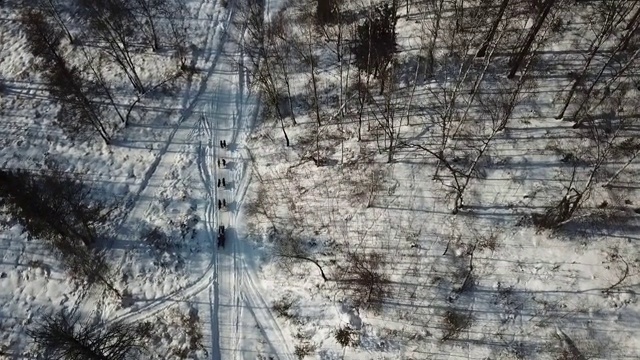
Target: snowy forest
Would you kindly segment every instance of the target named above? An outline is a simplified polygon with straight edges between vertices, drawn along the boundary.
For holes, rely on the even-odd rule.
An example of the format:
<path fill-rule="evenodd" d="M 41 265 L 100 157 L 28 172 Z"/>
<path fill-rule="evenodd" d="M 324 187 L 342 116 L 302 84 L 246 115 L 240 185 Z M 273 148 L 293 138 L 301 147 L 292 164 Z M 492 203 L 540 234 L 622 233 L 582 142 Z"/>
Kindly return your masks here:
<path fill-rule="evenodd" d="M 137 359 L 321 359 L 635 359 L 640 357 L 640 236 L 640 166 L 640 0 L 0 0 L 0 300 L 0 359 L 120 360 Z"/>

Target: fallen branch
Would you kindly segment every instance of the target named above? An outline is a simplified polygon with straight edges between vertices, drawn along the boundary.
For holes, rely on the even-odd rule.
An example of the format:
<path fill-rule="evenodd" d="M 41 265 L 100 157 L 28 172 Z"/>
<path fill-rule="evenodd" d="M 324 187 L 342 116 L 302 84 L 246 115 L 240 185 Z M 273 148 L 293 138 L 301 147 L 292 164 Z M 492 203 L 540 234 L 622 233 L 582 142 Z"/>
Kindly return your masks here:
<path fill-rule="evenodd" d="M 629 266 L 627 262 L 619 255 L 616 256 L 625 264 L 625 270 L 623 274 L 617 282 L 610 286 L 606 289 L 601 291 L 604 294 L 609 294 L 612 290 L 623 282 L 627 277 L 629 273 Z"/>
<path fill-rule="evenodd" d="M 317 260 L 312 259 L 304 256 L 298 255 L 291 255 L 277 254 L 276 256 L 295 259 L 304 260 L 308 261 L 314 264 L 319 270 L 322 277 L 325 282 L 329 281 L 329 280 L 325 274 L 322 267 Z"/>

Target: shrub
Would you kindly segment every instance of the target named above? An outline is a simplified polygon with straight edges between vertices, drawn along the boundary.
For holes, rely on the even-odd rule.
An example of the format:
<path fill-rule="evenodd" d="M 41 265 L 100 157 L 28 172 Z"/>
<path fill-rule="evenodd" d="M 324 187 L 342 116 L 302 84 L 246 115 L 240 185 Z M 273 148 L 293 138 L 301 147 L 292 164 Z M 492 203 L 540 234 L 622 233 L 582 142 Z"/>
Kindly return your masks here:
<path fill-rule="evenodd" d="M 443 318 L 443 335 L 441 340 L 444 341 L 455 338 L 464 330 L 470 327 L 472 319 L 469 313 L 465 313 L 459 310 L 453 309 L 449 309 L 445 314 Z"/>
<path fill-rule="evenodd" d="M 310 343 L 306 342 L 296 345 L 295 348 L 294 353 L 296 357 L 300 360 L 304 359 L 307 356 L 312 354 L 315 350 L 315 346 Z"/>
<path fill-rule="evenodd" d="M 277 315 L 285 318 L 289 318 L 289 319 L 293 317 L 293 315 L 289 313 L 289 311 L 293 305 L 294 301 L 284 297 L 279 300 L 275 301 L 272 306 L 272 308 L 276 313 Z"/>

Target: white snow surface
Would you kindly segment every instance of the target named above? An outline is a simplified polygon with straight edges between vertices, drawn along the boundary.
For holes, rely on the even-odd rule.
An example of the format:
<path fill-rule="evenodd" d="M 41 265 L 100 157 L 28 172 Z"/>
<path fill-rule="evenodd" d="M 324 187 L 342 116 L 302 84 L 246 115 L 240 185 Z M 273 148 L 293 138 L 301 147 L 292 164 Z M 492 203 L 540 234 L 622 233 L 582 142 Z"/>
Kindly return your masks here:
<path fill-rule="evenodd" d="M 399 162 L 384 165 L 385 182 L 372 206 L 365 206 L 364 193 L 349 185 L 376 176 L 355 164 L 372 153 L 354 139 L 328 145 L 327 158 L 342 165 L 318 167 L 284 145 L 280 128 L 259 122 L 260 98 L 249 82 L 243 49 L 245 26 L 231 0 L 225 9 L 221 0 L 188 0 L 192 61 L 199 71 L 189 80 L 181 80 L 174 100 L 148 99 L 141 104 L 149 109 L 121 131 L 111 147 L 96 141 L 69 141 L 52 123 L 56 108 L 38 87 L 37 77 L 29 72 L 30 57 L 11 8 L 0 8 L 3 23 L 0 36 L 0 75 L 8 89 L 0 98 L 0 163 L 3 168 L 40 168 L 49 157 L 63 164 L 68 172 L 82 173 L 106 196 L 124 201 L 110 259 L 120 273 L 115 285 L 127 291 L 126 302 L 90 292 L 71 282 L 58 262 L 37 240 L 29 240 L 18 224 L 0 229 L 0 359 L 30 358 L 31 344 L 23 332 L 38 316 L 65 308 L 115 321 L 153 321 L 158 337 L 151 347 L 154 359 L 296 359 L 295 347 L 303 343 L 314 344 L 310 359 L 468 359 L 553 358 L 551 349 L 570 340 L 592 359 L 640 359 L 640 306 L 637 301 L 640 259 L 638 241 L 633 230 L 617 229 L 575 241 L 512 225 L 520 213 L 498 204 L 511 203 L 515 209 L 537 206 L 545 200 L 544 186 L 560 186 L 543 163 L 557 156 L 549 152 L 522 156 L 525 148 L 557 127 L 557 120 L 536 117 L 534 125 L 521 122 L 522 142 L 506 141 L 496 152 L 503 151 L 512 163 L 541 162 L 514 170 L 495 169 L 469 191 L 481 219 L 449 214 L 443 189 L 431 179 L 431 169 L 417 162 L 411 151 L 398 152 Z M 345 295 L 319 277 L 318 269 L 307 261 L 284 267 L 272 253 L 272 222 L 244 209 L 262 196 L 273 206 L 273 214 L 301 224 L 300 236 L 318 249 L 319 259 L 335 242 L 387 253 L 387 269 L 396 297 L 378 311 L 354 308 Z M 468 266 L 461 259 L 477 234 L 495 234 L 498 244 L 476 251 L 474 258 L 474 290 L 456 300 L 455 309 L 474 315 L 471 325 L 456 341 L 440 341 L 443 315 L 450 307 L 443 283 L 459 281 L 451 272 Z M 158 227 L 172 236 L 183 237 L 185 245 L 166 257 L 168 267 L 152 257 L 139 239 L 150 227 Z M 194 317 L 202 334 L 202 348 L 192 349 L 183 358 L 174 351 L 190 347 L 183 315 Z M 347 326 L 358 333 L 359 345 L 342 348 L 334 337 L 336 329 Z M 301 118 L 287 129 L 291 139 L 303 139 L 315 119 Z M 265 18 L 271 19 L 286 3 L 273 0 L 267 3 Z M 152 78 L 163 60 L 150 60 L 142 76 Z M 624 273 L 628 272 L 623 286 L 614 292 L 602 292 Z M 227 227 L 225 248 L 216 246 L 219 225 Z M 292 304 L 283 317 L 272 306 L 284 299 Z M 538 193 L 535 205 L 522 196 Z M 298 90 L 308 85 L 305 79 L 293 84 Z M 640 197 L 631 192 L 629 201 L 640 204 Z M 219 211 L 217 203 L 224 198 L 228 207 Z M 384 155 L 372 156 L 376 162 L 384 164 Z M 219 178 L 226 180 L 226 188 L 216 186 Z M 223 168 L 216 164 L 223 157 L 227 163 Z M 402 20 L 399 25 L 410 27 L 412 22 Z M 407 126 L 406 133 L 421 131 Z M 518 128 L 510 133 L 517 140 Z"/>
<path fill-rule="evenodd" d="M 196 319 L 203 336 L 201 348 L 185 352 L 190 359 L 251 359 L 262 353 L 282 359 L 293 359 L 289 336 L 270 312 L 270 304 L 263 296 L 266 289 L 251 260 L 255 256 L 251 245 L 235 230 L 246 190 L 251 179 L 245 140 L 252 127 L 257 111 L 258 98 L 249 87 L 242 48 L 245 28 L 233 3 L 226 7 L 220 0 L 189 1 L 188 7 L 194 18 L 187 23 L 193 51 L 191 62 L 199 70 L 194 76 L 178 84 L 180 96 L 175 103 L 145 103 L 151 110 L 128 125 L 109 148 L 97 141 L 71 142 L 51 124 L 52 107 L 45 97 L 40 97 L 38 87 L 28 87 L 32 76 L 26 70 L 31 60 L 15 20 L 17 13 L 10 8 L 1 9 L 7 21 L 2 28 L 2 49 L 2 77 L 9 90 L 2 97 L 3 121 L 3 135 L 0 159 L 4 168 L 39 168 L 48 157 L 57 160 L 67 171 L 84 173 L 110 198 L 120 198 L 125 205 L 112 246 L 112 260 L 121 275 L 116 284 L 127 293 L 122 302 L 97 294 L 88 294 L 70 281 L 54 259 L 37 241 L 29 241 L 19 226 L 6 227 L 1 233 L 0 295 L 3 305 L 0 311 L 1 344 L 0 359 L 29 357 L 30 345 L 23 332 L 39 315 L 56 311 L 62 308 L 115 321 L 153 321 L 157 338 L 151 352 L 157 358 L 177 358 L 178 351 L 189 348 L 184 322 L 181 329 L 175 319 Z M 141 234 L 155 226 L 175 237 L 183 229 L 184 246 L 159 260 L 150 257 L 139 241 Z M 216 247 L 219 224 L 226 227 L 226 247 Z M 152 78 L 153 68 L 145 67 L 144 80 Z M 217 201 L 226 200 L 226 209 L 218 210 Z M 217 187 L 217 181 L 223 177 L 227 187 Z M 226 159 L 226 167 L 217 166 L 218 159 Z M 229 146 L 221 150 L 221 140 Z"/>

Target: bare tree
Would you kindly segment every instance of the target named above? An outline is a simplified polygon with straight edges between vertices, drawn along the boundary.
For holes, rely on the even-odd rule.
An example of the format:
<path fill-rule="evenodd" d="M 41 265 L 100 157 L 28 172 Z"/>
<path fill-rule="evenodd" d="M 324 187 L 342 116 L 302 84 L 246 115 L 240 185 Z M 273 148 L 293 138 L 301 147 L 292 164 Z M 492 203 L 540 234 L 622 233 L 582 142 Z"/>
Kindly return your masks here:
<path fill-rule="evenodd" d="M 251 68 L 248 68 L 249 71 L 256 71 L 265 57 L 265 33 L 264 10 L 264 0 L 258 0 L 256 1 L 249 1 L 242 8 L 242 20 L 246 25 L 246 29 L 247 33 L 245 37 L 245 49 L 251 62 Z"/>
<path fill-rule="evenodd" d="M 565 112 L 569 106 L 576 91 L 584 81 L 592 62 L 600 52 L 601 47 L 612 35 L 613 30 L 619 26 L 623 22 L 627 15 L 631 12 L 632 8 L 625 5 L 630 2 L 626 0 L 609 0 L 599 2 L 594 9 L 596 13 L 595 17 L 601 17 L 601 21 L 594 21 L 593 23 L 600 25 L 595 37 L 591 42 L 586 60 L 581 71 L 577 74 L 567 95 L 563 107 L 555 119 L 560 119 L 564 117 Z"/>
<path fill-rule="evenodd" d="M 281 77 L 283 83 L 286 90 L 289 112 L 293 125 L 297 125 L 293 103 L 293 98 L 291 90 L 290 76 L 289 73 L 292 66 L 292 58 L 295 54 L 294 49 L 292 31 L 288 26 L 288 22 L 284 19 L 284 13 L 280 12 L 269 24 L 269 35 L 267 35 L 267 46 L 273 48 L 270 52 L 274 55 L 271 58 Z M 295 58 L 293 62 L 296 63 Z"/>
<path fill-rule="evenodd" d="M 481 47 L 478 51 L 476 55 L 478 57 L 484 57 L 488 48 L 490 44 L 493 40 L 496 33 L 499 25 L 502 19 L 509 4 L 510 0 L 502 0 L 497 14 L 487 35 Z"/>
<path fill-rule="evenodd" d="M 84 79 L 78 68 L 69 66 L 67 62 L 60 53 L 58 49 L 59 41 L 59 33 L 53 29 L 42 14 L 36 11 L 27 11 L 22 14 L 22 22 L 27 33 L 28 45 L 33 55 L 40 60 L 38 67 L 42 71 L 48 88 L 51 93 L 61 104 L 61 108 L 57 121 L 58 125 L 70 135 L 74 136 L 95 130 L 108 145 L 110 141 L 110 136 L 104 125 L 99 105 L 92 100 L 96 89 L 93 83 Z"/>
<path fill-rule="evenodd" d="M 380 75 L 388 82 L 386 93 L 383 94 L 382 105 L 373 100 L 376 107 L 376 111 L 371 112 L 377 121 L 379 126 L 383 131 L 385 135 L 384 142 L 384 147 L 387 152 L 387 162 L 392 163 L 395 151 L 400 140 L 400 136 L 402 125 L 402 118 L 396 118 L 396 112 L 403 110 L 400 105 L 401 99 L 400 91 L 398 91 L 396 81 L 396 69 L 397 65 L 392 65 L 389 69 L 384 70 L 384 74 Z M 381 118 L 376 115 L 376 113 L 381 114 Z"/>
<path fill-rule="evenodd" d="M 640 48 L 635 49 L 632 53 L 625 57 L 623 56 L 627 49 L 630 40 L 640 27 L 640 22 L 638 16 L 639 8 L 625 27 L 624 33 L 614 47 L 608 53 L 607 59 L 589 85 L 583 92 L 578 102 L 577 108 L 572 117 L 572 121 L 576 121 L 573 128 L 579 128 L 587 117 L 585 115 L 592 112 L 612 95 L 611 89 L 616 82 L 624 76 L 633 65 L 640 54 Z M 613 70 L 614 75 L 605 81 L 600 87 L 604 89 L 601 96 L 597 97 L 591 95 L 598 86 L 608 70 Z M 619 62 L 619 67 L 614 66 Z M 623 59 L 621 62 L 619 58 Z"/>
<path fill-rule="evenodd" d="M 63 57 L 58 48 L 60 43 L 61 36 L 60 32 L 54 29 L 42 12 L 31 9 L 27 9 L 22 12 L 21 17 L 21 21 L 26 35 L 28 48 L 33 56 L 39 59 L 42 63 L 37 65 L 40 70 L 45 70 L 52 64 L 63 60 Z"/>
<path fill-rule="evenodd" d="M 186 60 L 187 52 L 187 26 L 185 21 L 188 15 L 185 3 L 179 0 L 164 0 L 167 2 L 167 6 L 161 11 L 161 16 L 166 19 L 168 19 L 169 37 L 168 41 L 172 49 L 174 49 L 176 58 L 178 61 L 179 69 L 183 71 L 187 68 Z"/>
<path fill-rule="evenodd" d="M 9 212 L 22 224 L 30 236 L 40 239 L 58 254 L 65 266 L 76 276 L 92 284 L 97 281 L 119 296 L 120 294 L 111 281 L 109 266 L 105 261 L 98 242 L 102 237 L 114 207 L 103 202 L 92 199 L 91 190 L 80 181 L 64 173 L 54 165 L 51 170 L 38 173 L 22 171 L 0 171 L 0 196 Z"/>
<path fill-rule="evenodd" d="M 97 2 L 90 0 L 78 0 L 84 16 L 85 16 L 91 30 L 90 34 L 97 37 L 98 41 L 105 45 L 104 50 L 120 68 L 138 93 L 144 93 L 146 88 L 139 76 L 133 57 L 136 39 L 135 18 L 129 8 L 128 3 L 122 0 L 108 0 Z"/>
<path fill-rule="evenodd" d="M 301 57 L 305 64 L 309 66 L 309 70 L 311 86 L 312 93 L 311 94 L 313 110 L 314 110 L 317 126 L 319 127 L 323 124 L 321 123 L 320 106 L 320 101 L 318 93 L 318 81 L 316 73 L 316 69 L 318 61 L 318 58 L 314 55 L 313 46 L 313 37 L 311 29 L 306 29 L 306 47 L 305 51 L 301 51 Z"/>
<path fill-rule="evenodd" d="M 363 80 L 362 72 L 358 72 L 357 81 L 354 86 L 357 95 L 358 105 L 357 116 L 358 114 L 358 141 L 362 141 L 362 132 L 363 116 L 365 112 L 365 105 L 368 104 L 370 98 L 369 87 L 370 78 L 367 75 L 366 80 Z M 369 122 L 366 123 L 369 124 Z"/>
<path fill-rule="evenodd" d="M 632 35 L 637 31 L 640 20 L 640 7 L 637 7 L 634 13 L 625 28 L 626 32 L 622 40 L 622 45 L 621 50 L 626 50 L 630 42 Z"/>
<path fill-rule="evenodd" d="M 384 92 L 385 78 L 383 75 L 387 68 L 394 58 L 397 46 L 396 37 L 397 9 L 394 1 L 393 6 L 386 4 L 382 7 L 376 7 L 373 14 L 362 24 L 357 27 L 357 38 L 352 49 L 355 63 L 359 70 L 380 79 L 380 95 Z"/>
<path fill-rule="evenodd" d="M 576 211 L 580 209 L 589 198 L 599 175 L 609 159 L 620 147 L 619 142 L 623 139 L 629 123 L 623 119 L 612 119 L 606 123 L 590 122 L 590 127 L 586 129 L 585 142 L 589 145 L 585 147 L 585 155 L 591 158 L 586 160 L 588 167 L 585 173 L 581 168 L 585 166 L 580 161 L 574 160 L 571 177 L 559 201 L 542 214 L 533 214 L 532 218 L 536 225 L 543 228 L 556 228 L 572 220 Z"/>
<path fill-rule="evenodd" d="M 166 11 L 163 11 L 167 5 L 167 0 L 132 0 L 132 12 L 135 17 L 143 35 L 153 51 L 157 51 L 160 47 L 160 40 L 157 22 L 161 15 L 170 14 Z"/>
<path fill-rule="evenodd" d="M 144 344 L 150 333 L 151 327 L 150 323 L 135 324 L 115 323 L 107 324 L 102 321 L 81 320 L 79 316 L 73 316 L 63 310 L 56 314 L 43 316 L 27 333 L 40 350 L 41 354 L 52 360 L 125 360 L 133 358 L 140 358 L 146 351 Z"/>
<path fill-rule="evenodd" d="M 74 44 L 74 38 L 63 20 L 61 14 L 60 5 L 57 0 L 39 0 L 41 9 L 54 18 L 68 39 L 70 43 Z"/>
<path fill-rule="evenodd" d="M 492 61 L 495 50 L 498 46 L 504 34 L 501 30 L 496 39 L 490 46 L 489 55 L 484 57 L 481 68 L 474 67 L 473 56 L 467 55 L 472 51 L 473 47 L 480 44 L 479 34 L 475 29 L 485 22 L 485 11 L 477 10 L 463 19 L 448 19 L 439 15 L 443 19 L 436 19 L 436 23 L 442 23 L 438 28 L 443 34 L 440 41 L 449 54 L 448 61 L 442 65 L 440 79 L 435 87 L 428 89 L 433 102 L 430 108 L 432 125 L 438 129 L 438 149 L 431 154 L 438 154 L 436 168 L 433 179 L 438 179 L 445 151 L 448 147 L 449 143 L 456 135 L 466 121 L 467 116 L 477 94 L 477 90 L 483 80 Z M 456 14 L 460 15 L 463 10 L 464 3 L 460 1 L 457 5 Z M 426 47 L 431 52 L 435 45 L 427 42 Z M 441 7 L 436 10 L 440 12 L 448 10 Z M 472 82 L 471 89 L 465 88 Z M 508 26 L 507 22 L 503 22 L 503 27 Z M 465 98 L 465 93 L 469 93 L 471 95 Z"/>
<path fill-rule="evenodd" d="M 451 177 L 451 182 L 445 182 L 438 177 L 443 184 L 454 192 L 453 214 L 457 214 L 459 210 L 465 206 L 465 193 L 472 179 L 478 177 L 478 166 L 493 142 L 505 128 L 516 106 L 522 97 L 521 93 L 530 79 L 529 74 L 533 58 L 529 58 L 515 86 L 507 86 L 497 93 L 482 94 L 479 87 L 480 83 L 476 82 L 472 90 L 474 94 L 480 94 L 480 105 L 491 121 L 488 129 L 474 129 L 472 133 L 481 135 L 471 135 L 468 137 L 475 139 L 464 146 L 472 152 L 464 151 L 460 152 L 455 145 L 450 148 L 442 147 L 435 151 L 418 144 L 407 144 L 426 151 L 437 159 L 439 163 L 446 169 Z M 452 133 L 457 134 L 465 123 L 459 120 L 459 126 Z M 446 144 L 449 137 L 447 132 L 444 138 Z M 465 109 L 463 120 L 468 115 Z M 461 159 L 470 159 L 462 162 Z"/>
<path fill-rule="evenodd" d="M 315 161 L 318 162 L 320 159 L 320 147 L 319 143 L 320 139 L 320 133 L 322 124 L 321 117 L 320 102 L 318 85 L 318 79 L 316 74 L 316 70 L 318 59 L 314 54 L 312 29 L 308 28 L 303 31 L 306 38 L 301 40 L 303 42 L 297 50 L 301 59 L 304 64 L 309 66 L 309 81 L 311 86 L 307 86 L 309 96 L 316 121 L 315 137 L 316 149 Z"/>
<path fill-rule="evenodd" d="M 512 63 L 511 69 L 507 77 L 510 79 L 514 78 L 518 70 L 521 66 L 525 58 L 529 53 L 531 47 L 543 26 L 552 9 L 558 0 L 545 0 L 539 13 L 536 17 L 534 26 L 530 29 L 526 38 L 518 53 Z"/>
<path fill-rule="evenodd" d="M 98 89 L 95 83 L 85 80 L 82 76 L 79 69 L 74 67 L 69 67 L 66 62 L 61 61 L 56 63 L 56 67 L 52 68 L 45 76 L 49 89 L 53 96 L 60 101 L 61 108 L 56 121 L 60 127 L 73 137 L 80 135 L 92 129 L 96 131 L 108 145 L 111 141 L 110 136 L 104 125 L 99 104 L 93 100 Z"/>
<path fill-rule="evenodd" d="M 619 144 L 614 150 L 613 154 L 616 158 L 625 156 L 628 157 L 627 161 L 620 166 L 618 168 L 613 175 L 611 175 L 607 181 L 601 186 L 606 187 L 610 187 L 613 182 L 631 165 L 640 154 L 640 141 L 635 138 L 629 138 Z"/>
<path fill-rule="evenodd" d="M 427 74 L 430 76 L 434 74 L 435 60 L 434 52 L 440 39 L 440 35 L 443 29 L 442 28 L 443 19 L 445 8 L 445 0 L 436 0 L 434 1 L 428 1 L 423 3 L 426 8 L 422 11 L 432 13 L 435 19 L 428 23 L 429 25 L 423 28 L 428 32 L 431 33 L 431 37 L 427 39 L 421 41 L 426 42 L 427 64 Z"/>
<path fill-rule="evenodd" d="M 303 261 L 312 263 L 319 271 L 320 275 L 325 282 L 330 280 L 327 275 L 321 262 L 315 258 L 304 249 L 304 244 L 302 244 L 300 239 L 294 236 L 289 231 L 288 233 L 277 236 L 275 242 L 274 254 L 285 262 L 284 266 L 289 266 L 296 262 Z"/>
<path fill-rule="evenodd" d="M 93 57 L 89 54 L 83 49 L 83 53 L 87 62 L 87 66 L 91 71 L 94 77 L 93 83 L 95 84 L 96 95 L 106 97 L 106 98 L 116 112 L 122 123 L 126 124 L 126 118 L 122 114 L 119 109 L 117 104 L 116 104 L 112 90 L 108 83 L 104 77 L 101 70 L 103 67 L 102 62 L 102 58 L 98 55 L 97 57 Z"/>
<path fill-rule="evenodd" d="M 277 74 L 278 62 L 274 60 L 276 56 L 274 52 L 277 51 L 275 34 L 270 23 L 265 23 L 264 18 L 264 3 L 261 1 L 250 1 L 244 8 L 244 21 L 247 25 L 247 33 L 249 41 L 245 46 L 246 51 L 251 63 L 248 70 L 253 78 L 252 83 L 259 88 L 262 93 L 266 96 L 265 102 L 266 104 L 264 116 L 267 117 L 275 116 L 282 130 L 285 140 L 286 146 L 290 147 L 290 140 L 286 130 L 283 114 L 280 107 L 281 95 L 279 81 Z"/>
<path fill-rule="evenodd" d="M 378 310 L 387 296 L 390 294 L 390 281 L 384 273 L 384 269 L 386 265 L 386 259 L 383 254 L 374 252 L 366 253 L 361 253 L 350 251 L 346 254 L 345 266 L 337 266 L 337 283 L 340 288 L 350 294 L 357 307 L 370 308 L 374 310 Z"/>
<path fill-rule="evenodd" d="M 253 65 L 251 70 L 256 84 L 266 97 L 266 117 L 274 115 L 279 123 L 285 138 L 286 146 L 290 147 L 290 140 L 286 131 L 285 121 L 285 117 L 281 109 L 281 103 L 280 80 L 278 77 L 278 69 L 281 68 L 277 52 L 279 51 L 276 40 L 278 23 L 273 24 L 271 23 L 265 24 L 262 19 L 262 14 L 255 9 L 249 15 L 248 23 L 249 21 L 250 32 L 258 33 L 262 32 L 259 38 L 254 40 L 256 42 L 249 50 Z M 291 103 L 288 104 L 292 107 Z"/>

